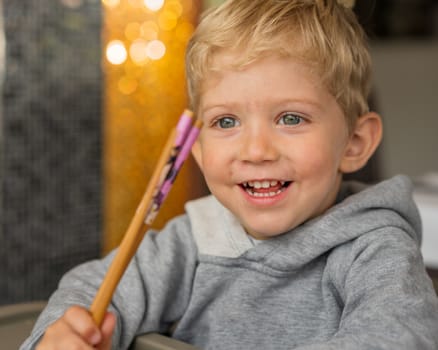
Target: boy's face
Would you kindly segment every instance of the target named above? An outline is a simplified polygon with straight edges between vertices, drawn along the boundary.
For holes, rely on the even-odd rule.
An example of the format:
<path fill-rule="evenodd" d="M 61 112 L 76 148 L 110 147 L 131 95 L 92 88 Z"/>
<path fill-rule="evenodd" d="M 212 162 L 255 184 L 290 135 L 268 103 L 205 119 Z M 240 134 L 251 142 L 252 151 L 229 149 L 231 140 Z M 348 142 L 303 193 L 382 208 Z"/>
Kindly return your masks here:
<path fill-rule="evenodd" d="M 193 149 L 193 153 L 204 175 L 209 188 L 221 203 L 235 214 L 249 234 L 258 239 L 264 239 L 281 234 L 324 212 L 334 203 L 341 180 L 340 165 L 349 142 L 349 134 L 343 113 L 334 98 L 305 65 L 292 59 L 271 57 L 256 61 L 242 70 L 233 70 L 229 65 L 236 60 L 234 55 L 219 54 L 213 62 L 221 68 L 219 72 L 211 73 L 204 82 L 198 113 L 204 124 L 199 140 Z"/>

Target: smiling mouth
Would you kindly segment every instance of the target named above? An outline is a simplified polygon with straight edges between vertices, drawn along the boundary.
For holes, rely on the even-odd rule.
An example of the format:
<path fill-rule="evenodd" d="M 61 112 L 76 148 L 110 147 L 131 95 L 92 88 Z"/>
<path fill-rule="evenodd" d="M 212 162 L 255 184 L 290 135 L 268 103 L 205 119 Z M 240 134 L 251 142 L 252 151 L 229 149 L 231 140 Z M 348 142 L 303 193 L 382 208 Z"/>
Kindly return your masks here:
<path fill-rule="evenodd" d="M 262 180 L 260 181 L 250 181 L 241 183 L 240 186 L 244 189 L 246 193 L 253 197 L 273 197 L 279 194 L 285 190 L 291 183 L 291 181 L 269 180 Z"/>

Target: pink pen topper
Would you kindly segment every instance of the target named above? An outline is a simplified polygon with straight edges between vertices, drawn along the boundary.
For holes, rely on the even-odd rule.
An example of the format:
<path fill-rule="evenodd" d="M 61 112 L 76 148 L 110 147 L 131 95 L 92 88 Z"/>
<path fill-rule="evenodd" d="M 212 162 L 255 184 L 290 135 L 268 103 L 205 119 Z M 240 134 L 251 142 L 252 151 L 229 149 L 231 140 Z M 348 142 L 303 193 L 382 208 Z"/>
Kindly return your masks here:
<path fill-rule="evenodd" d="M 199 134 L 202 126 L 202 121 L 197 120 L 191 128 L 191 121 L 192 115 L 190 115 L 190 122 L 189 124 L 186 112 L 181 117 L 178 125 L 181 125 L 181 131 L 177 129 L 178 132 L 175 144 L 174 152 L 173 152 L 164 170 L 162 175 L 164 180 L 159 182 L 155 196 L 154 194 L 153 202 L 145 218 L 145 223 L 149 225 L 153 222 L 161 206 L 168 194 L 184 162 L 190 154 L 191 149 Z M 185 133 L 184 138 L 179 136 Z"/>
<path fill-rule="evenodd" d="M 182 146 L 190 130 L 193 120 L 193 112 L 187 109 L 185 109 L 180 118 L 176 127 L 177 133 L 175 144 L 175 147 L 179 147 Z"/>
<path fill-rule="evenodd" d="M 193 113 L 186 108 L 180 117 L 176 126 L 176 137 L 170 154 L 165 166 L 162 170 L 160 175 L 160 179 L 157 184 L 154 194 L 154 198 L 158 194 L 161 187 L 165 180 L 169 177 L 169 173 L 172 168 L 181 149 L 190 131 L 192 125 L 193 119 Z"/>

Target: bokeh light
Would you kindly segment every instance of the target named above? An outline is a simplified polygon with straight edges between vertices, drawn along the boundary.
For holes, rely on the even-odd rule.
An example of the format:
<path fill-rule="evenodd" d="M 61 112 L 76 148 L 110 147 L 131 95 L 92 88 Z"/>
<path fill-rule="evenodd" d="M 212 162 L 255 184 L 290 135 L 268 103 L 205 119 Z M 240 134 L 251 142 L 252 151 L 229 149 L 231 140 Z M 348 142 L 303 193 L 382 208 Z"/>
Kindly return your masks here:
<path fill-rule="evenodd" d="M 168 0 L 165 5 L 165 10 L 172 12 L 177 16 L 175 17 L 180 17 L 182 14 L 184 9 L 180 1 L 176 0 Z"/>
<path fill-rule="evenodd" d="M 148 42 L 142 39 L 138 39 L 132 43 L 129 49 L 129 53 L 130 57 L 135 63 L 140 65 L 146 63 L 147 63 L 148 59 L 148 50 L 147 52 Z"/>
<path fill-rule="evenodd" d="M 153 60 L 158 60 L 162 58 L 165 54 L 166 50 L 166 45 L 165 47 L 164 43 L 159 40 L 152 40 L 147 44 L 146 49 L 146 53 L 149 58 Z"/>
<path fill-rule="evenodd" d="M 141 37 L 146 40 L 153 40 L 158 38 L 158 34 L 159 30 L 158 25 L 153 21 L 149 20 L 142 23 L 140 28 L 141 32 Z"/>
<path fill-rule="evenodd" d="M 110 42 L 109 42 L 106 49 L 106 56 L 109 62 L 116 65 L 122 64 L 126 60 L 127 56 L 127 52 L 123 42 L 119 40 L 114 40 Z"/>
<path fill-rule="evenodd" d="M 138 85 L 138 84 L 137 80 L 131 77 L 124 75 L 126 76 L 121 77 L 118 83 L 118 87 L 119 91 L 123 94 L 128 95 L 132 93 L 137 89 Z"/>
<path fill-rule="evenodd" d="M 144 3 L 146 7 L 152 11 L 156 11 L 160 10 L 163 6 L 164 4 L 164 0 L 144 0 Z"/>
<path fill-rule="evenodd" d="M 137 39 L 140 35 L 141 31 L 141 27 L 139 23 L 135 22 L 128 23 L 125 29 L 125 37 L 129 40 L 133 41 Z"/>
<path fill-rule="evenodd" d="M 175 12 L 166 10 L 159 15 L 158 19 L 159 27 L 164 30 L 169 31 L 175 28 L 177 24 L 178 18 L 177 14 Z"/>

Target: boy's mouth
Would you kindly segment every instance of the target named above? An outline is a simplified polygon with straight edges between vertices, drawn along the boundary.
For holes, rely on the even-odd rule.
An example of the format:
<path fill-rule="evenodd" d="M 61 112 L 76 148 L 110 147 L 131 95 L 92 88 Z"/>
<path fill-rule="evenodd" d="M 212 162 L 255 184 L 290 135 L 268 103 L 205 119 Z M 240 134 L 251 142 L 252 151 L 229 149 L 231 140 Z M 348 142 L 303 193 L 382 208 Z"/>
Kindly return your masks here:
<path fill-rule="evenodd" d="M 272 197 L 277 195 L 284 191 L 291 183 L 291 181 L 271 180 L 257 180 L 251 181 L 241 183 L 240 185 L 250 196 L 257 197 Z"/>

